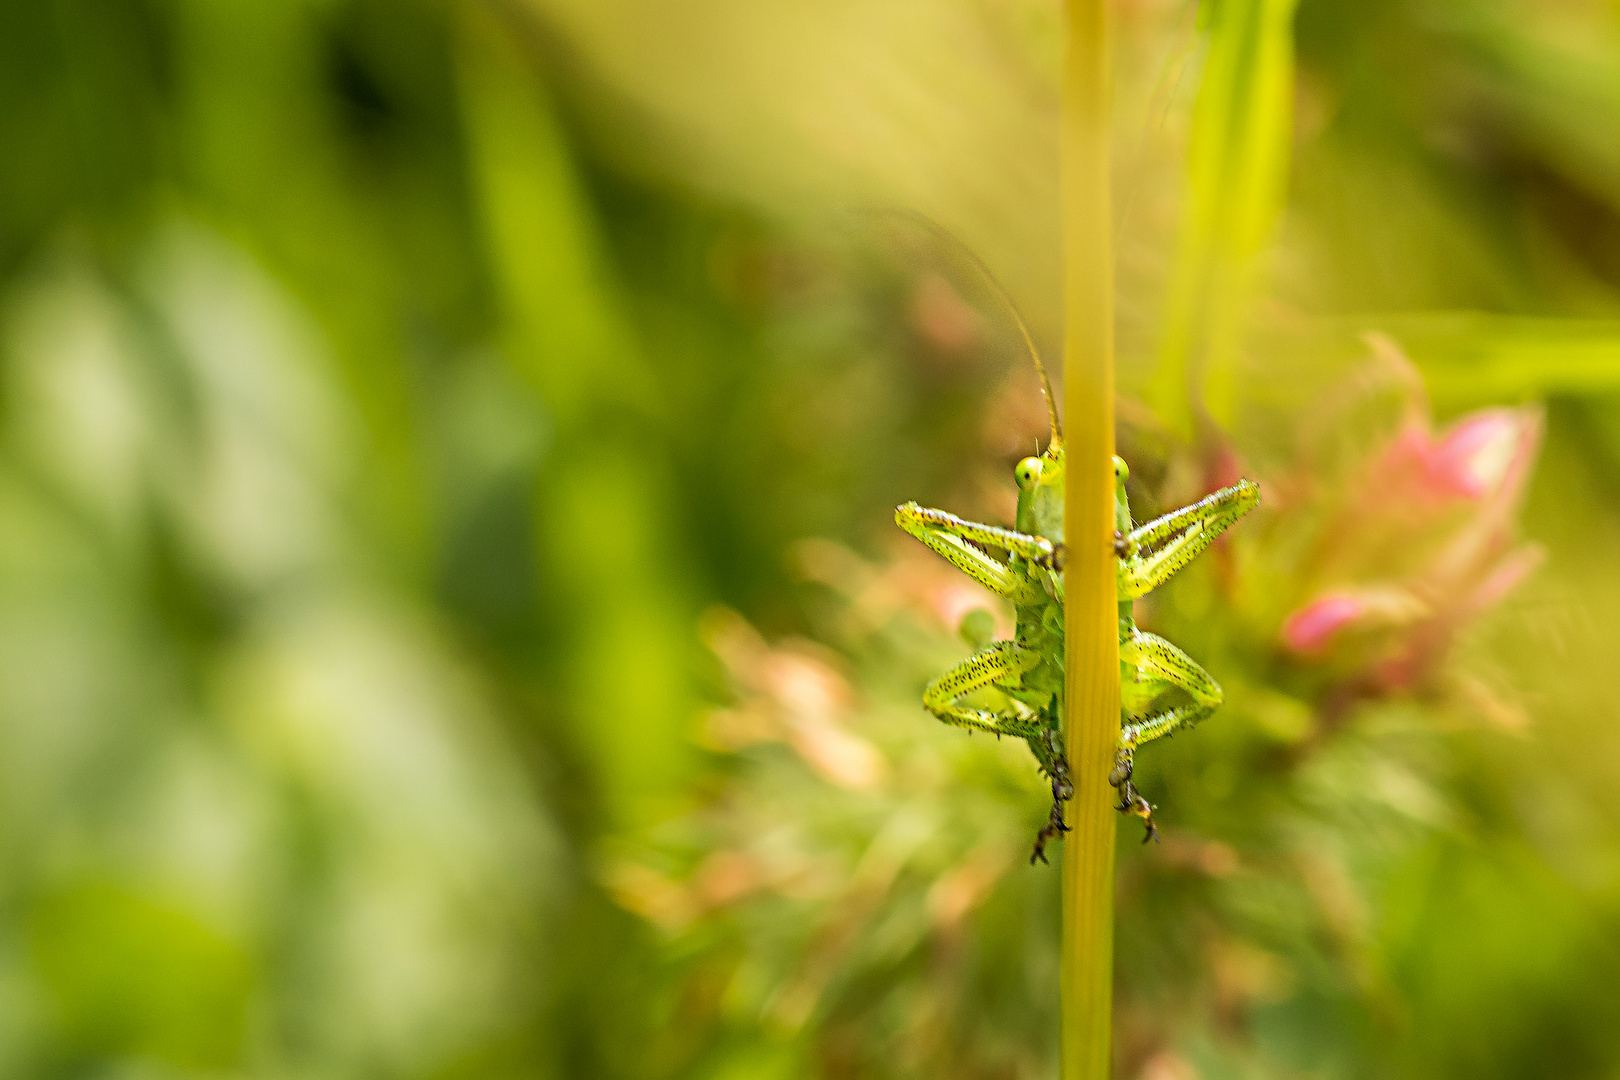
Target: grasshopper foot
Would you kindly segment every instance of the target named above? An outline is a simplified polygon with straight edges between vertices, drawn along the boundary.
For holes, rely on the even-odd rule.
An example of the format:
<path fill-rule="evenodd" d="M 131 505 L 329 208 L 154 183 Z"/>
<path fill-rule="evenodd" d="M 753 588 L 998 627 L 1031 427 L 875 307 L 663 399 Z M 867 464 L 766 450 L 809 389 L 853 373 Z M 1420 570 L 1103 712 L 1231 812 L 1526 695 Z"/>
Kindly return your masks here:
<path fill-rule="evenodd" d="M 1044 864 L 1048 861 L 1044 853 L 1047 842 L 1070 830 L 1064 821 L 1063 803 L 1072 797 L 1073 789 L 1068 779 L 1067 768 L 1060 755 L 1054 758 L 1054 768 L 1051 776 L 1052 804 L 1048 822 L 1038 833 L 1030 859 L 1032 865 L 1038 860 Z M 1053 742 L 1048 735 L 1049 746 Z"/>
<path fill-rule="evenodd" d="M 1070 830 L 1063 820 L 1062 806 L 1055 795 L 1048 822 L 1038 833 L 1030 859 L 1031 866 L 1038 860 L 1045 865 L 1048 861 L 1044 853 L 1047 842 Z"/>
<path fill-rule="evenodd" d="M 1142 843 L 1146 845 L 1150 841 L 1158 842 L 1160 837 L 1152 816 L 1154 807 L 1133 790 L 1130 795 L 1129 805 L 1119 807 L 1123 811 L 1140 817 L 1144 820 L 1145 832 Z"/>
<path fill-rule="evenodd" d="M 1146 828 L 1143 843 L 1159 841 L 1159 834 L 1152 816 L 1154 807 L 1143 798 L 1132 783 L 1133 769 L 1133 750 L 1123 746 L 1117 753 L 1114 766 L 1108 777 L 1109 783 L 1117 789 L 1120 799 L 1116 809 L 1122 813 L 1126 813 L 1143 818 Z"/>
<path fill-rule="evenodd" d="M 1049 821 L 1038 833 L 1029 862 L 1032 866 L 1037 860 L 1044 864 L 1049 864 L 1044 849 L 1048 841 L 1057 837 L 1062 833 L 1069 831 L 1068 827 L 1059 821 Z"/>

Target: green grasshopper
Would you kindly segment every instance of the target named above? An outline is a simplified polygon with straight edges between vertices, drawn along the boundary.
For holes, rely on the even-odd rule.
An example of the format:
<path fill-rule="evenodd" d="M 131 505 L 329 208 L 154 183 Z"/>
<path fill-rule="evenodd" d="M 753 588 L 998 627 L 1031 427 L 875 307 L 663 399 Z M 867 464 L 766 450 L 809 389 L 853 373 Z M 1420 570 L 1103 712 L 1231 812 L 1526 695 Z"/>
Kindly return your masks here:
<path fill-rule="evenodd" d="M 1039 831 L 1030 861 L 1045 860 L 1045 843 L 1065 831 L 1063 803 L 1072 796 L 1062 732 L 1064 680 L 1064 454 L 1061 428 L 1049 381 L 1031 342 L 1048 409 L 1051 433 L 1045 453 L 1021 460 L 1014 471 L 1019 492 L 1013 530 L 977 523 L 910 502 L 896 508 L 898 525 L 995 594 L 1013 601 L 1016 617 L 1015 639 L 992 642 L 932 682 L 924 692 L 923 705 L 944 723 L 1026 740 L 1051 785 L 1053 803 L 1048 823 Z M 1135 528 L 1126 495 L 1127 464 L 1116 455 L 1114 463 L 1121 727 L 1115 761 L 1107 781 L 1119 792 L 1118 810 L 1141 817 L 1147 827 L 1143 842 L 1158 837 L 1150 805 L 1132 784 L 1134 753 L 1141 745 L 1190 727 L 1209 716 L 1222 703 L 1222 688 L 1200 665 L 1169 641 L 1136 628 L 1132 602 L 1168 580 L 1260 501 L 1258 485 L 1246 480 Z M 994 710 L 969 706 L 962 699 L 988 688 L 999 692 L 1006 706 Z M 1180 690 L 1190 701 L 1153 711 L 1156 701 L 1171 690 Z M 1006 552 L 1005 563 L 989 552 Z"/>

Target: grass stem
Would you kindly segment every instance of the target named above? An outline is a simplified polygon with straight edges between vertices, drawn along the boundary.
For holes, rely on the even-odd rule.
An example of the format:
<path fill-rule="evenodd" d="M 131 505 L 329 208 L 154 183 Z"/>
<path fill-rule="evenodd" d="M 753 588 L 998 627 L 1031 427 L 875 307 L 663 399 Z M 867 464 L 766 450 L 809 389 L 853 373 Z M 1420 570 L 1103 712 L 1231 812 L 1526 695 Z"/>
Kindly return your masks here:
<path fill-rule="evenodd" d="M 1110 1068 L 1113 928 L 1113 871 L 1116 825 L 1108 777 L 1119 727 L 1119 681 L 1116 590 L 1113 553 L 1114 337 L 1110 154 L 1111 54 L 1109 0 L 1067 0 L 1061 147 L 1065 313 L 1066 573 L 1066 739 L 1075 794 L 1069 805 L 1069 831 L 1063 844 L 1061 1077 L 1065 1080 L 1107 1080 Z"/>

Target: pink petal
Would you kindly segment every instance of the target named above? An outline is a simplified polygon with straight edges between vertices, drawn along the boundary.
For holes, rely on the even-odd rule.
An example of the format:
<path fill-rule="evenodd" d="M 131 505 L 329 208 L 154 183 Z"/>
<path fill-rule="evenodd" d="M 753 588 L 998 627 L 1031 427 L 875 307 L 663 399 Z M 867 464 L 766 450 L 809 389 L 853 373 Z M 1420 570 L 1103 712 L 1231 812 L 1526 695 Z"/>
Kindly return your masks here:
<path fill-rule="evenodd" d="M 1417 471 L 1425 472 L 1429 469 L 1434 450 L 1434 441 L 1426 422 L 1414 419 L 1408 421 L 1386 447 L 1379 463 L 1379 472 L 1385 474 L 1396 474 Z"/>
<path fill-rule="evenodd" d="M 1528 432 L 1524 415 L 1513 409 L 1488 409 L 1471 414 L 1453 425 L 1432 451 L 1428 463 L 1431 478 L 1439 485 L 1465 497 L 1480 498 L 1499 488 L 1507 477 Z"/>
<path fill-rule="evenodd" d="M 1368 491 L 1373 500 L 1386 510 L 1411 503 L 1426 505 L 1455 498 L 1457 493 L 1435 464 L 1438 447 L 1425 419 L 1411 418 L 1383 448 L 1371 464 L 1368 476 Z"/>
<path fill-rule="evenodd" d="M 1285 620 L 1281 634 L 1284 645 L 1293 652 L 1306 655 L 1320 653 L 1341 629 L 1360 618 L 1365 612 L 1365 605 L 1359 597 L 1346 593 L 1329 593 L 1321 596 L 1294 612 Z"/>

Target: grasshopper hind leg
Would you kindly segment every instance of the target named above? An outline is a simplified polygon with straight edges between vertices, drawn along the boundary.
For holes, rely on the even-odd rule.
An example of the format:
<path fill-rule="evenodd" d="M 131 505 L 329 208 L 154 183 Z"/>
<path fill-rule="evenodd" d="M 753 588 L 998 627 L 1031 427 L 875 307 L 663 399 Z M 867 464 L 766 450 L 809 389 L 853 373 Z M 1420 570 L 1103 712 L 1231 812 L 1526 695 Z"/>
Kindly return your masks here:
<path fill-rule="evenodd" d="M 1038 708 L 1009 695 L 1009 709 L 997 711 L 974 708 L 963 704 L 961 699 L 983 688 L 1016 688 L 1019 677 L 1040 663 L 1041 654 L 1011 641 L 997 641 L 964 660 L 932 682 L 924 692 L 924 706 L 941 722 L 1001 736 L 1008 735 L 1023 738 L 1034 752 L 1041 769 L 1051 782 L 1052 804 L 1047 823 L 1038 832 L 1030 860 L 1046 862 L 1045 847 L 1049 841 L 1068 831 L 1063 806 L 1074 794 L 1062 740 L 1057 734 L 1056 717 L 1050 705 Z"/>
<path fill-rule="evenodd" d="M 1121 642 L 1121 656 L 1131 675 L 1126 686 L 1127 696 L 1144 705 L 1161 692 L 1174 689 L 1183 692 L 1191 701 L 1128 721 L 1122 727 L 1116 759 L 1108 780 L 1120 794 L 1118 810 L 1143 818 L 1146 828 L 1145 842 L 1159 838 L 1152 816 L 1154 807 L 1142 797 L 1132 781 L 1134 753 L 1143 744 L 1188 729 L 1209 716 L 1222 703 L 1223 693 L 1217 682 L 1183 651 L 1159 636 L 1133 629 Z"/>
<path fill-rule="evenodd" d="M 1037 752 L 1043 771 L 1051 780 L 1052 804 L 1048 821 L 1038 833 L 1029 862 L 1047 863 L 1045 848 L 1047 842 L 1070 830 L 1065 821 L 1064 804 L 1073 796 L 1073 788 L 1070 779 L 1064 749 L 1050 726 L 1042 732 L 1042 740 L 1046 751 L 1045 755 Z"/>
<path fill-rule="evenodd" d="M 1030 739 L 1039 738 L 1040 718 L 1033 710 L 1014 700 L 1012 710 L 996 712 L 962 705 L 961 699 L 979 690 L 999 684 L 1016 684 L 1016 679 L 1039 662 L 1040 655 L 1011 641 L 997 641 L 964 660 L 936 679 L 925 689 L 923 702 L 926 709 L 944 723 L 990 733 L 998 736 L 1009 735 Z"/>

